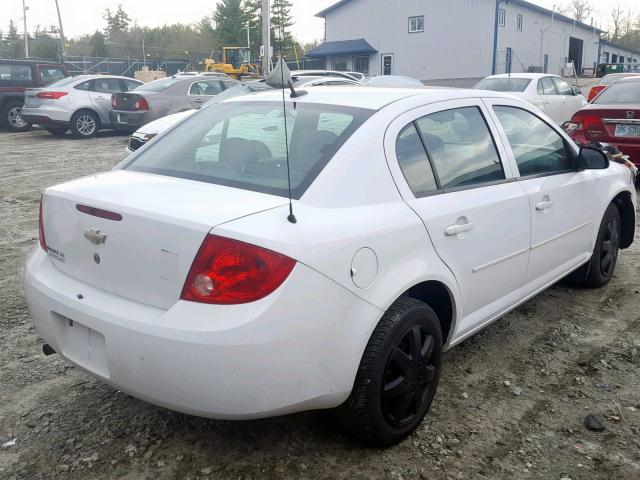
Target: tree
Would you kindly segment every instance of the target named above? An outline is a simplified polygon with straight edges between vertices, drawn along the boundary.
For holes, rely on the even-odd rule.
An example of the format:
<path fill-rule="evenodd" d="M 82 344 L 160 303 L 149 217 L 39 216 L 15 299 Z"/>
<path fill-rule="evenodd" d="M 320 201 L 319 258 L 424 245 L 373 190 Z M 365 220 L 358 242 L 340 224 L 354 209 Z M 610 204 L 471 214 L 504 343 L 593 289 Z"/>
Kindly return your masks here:
<path fill-rule="evenodd" d="M 222 46 L 244 46 L 246 43 L 246 31 L 245 29 L 250 18 L 241 0 L 223 0 L 218 3 L 213 16 L 213 20 L 215 25 L 215 31 L 217 39 L 217 43 Z"/>
<path fill-rule="evenodd" d="M 290 0 L 272 0 L 272 19 L 271 17 L 272 28 L 273 47 L 276 55 L 282 52 L 286 55 L 293 47 L 294 41 L 289 29 L 294 24 L 291 13 L 292 3 Z"/>
<path fill-rule="evenodd" d="M 106 40 L 104 34 L 98 30 L 96 30 L 89 41 L 90 49 L 90 55 L 96 57 L 107 57 L 107 49 Z"/>
<path fill-rule="evenodd" d="M 117 12 L 113 13 L 110 9 L 106 9 L 103 15 L 103 19 L 106 20 L 107 24 L 105 31 L 106 36 L 110 39 L 118 33 L 122 33 L 127 31 L 131 22 L 131 20 L 127 13 L 123 10 L 122 5 L 118 4 Z"/>
<path fill-rule="evenodd" d="M 594 8 L 589 0 L 572 0 L 570 8 L 570 15 L 578 21 L 583 22 L 594 12 Z"/>
<path fill-rule="evenodd" d="M 8 31 L 7 38 L 10 41 L 18 40 L 19 39 L 17 27 L 15 23 L 11 18 L 9 22 L 9 27 Z"/>
<path fill-rule="evenodd" d="M 624 14 L 619 4 L 618 6 L 613 8 L 611 12 L 612 23 L 613 31 L 611 34 L 611 39 L 614 41 L 619 40 L 621 36 L 624 19 Z"/>

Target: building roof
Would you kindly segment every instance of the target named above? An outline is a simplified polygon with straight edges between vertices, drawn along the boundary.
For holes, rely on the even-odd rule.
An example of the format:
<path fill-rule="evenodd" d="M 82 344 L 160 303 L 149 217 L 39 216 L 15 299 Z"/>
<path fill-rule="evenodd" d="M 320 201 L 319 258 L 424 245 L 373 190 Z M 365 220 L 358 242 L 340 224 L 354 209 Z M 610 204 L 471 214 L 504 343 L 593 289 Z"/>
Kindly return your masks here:
<path fill-rule="evenodd" d="M 602 39 L 601 40 L 601 44 L 622 50 L 634 53 L 635 54 L 639 54 L 640 56 L 640 51 L 623 45 L 618 44 Z"/>
<path fill-rule="evenodd" d="M 306 56 L 313 57 L 320 57 L 344 55 L 365 54 L 369 54 L 378 52 L 363 38 L 351 40 L 325 42 L 308 52 Z"/>
<path fill-rule="evenodd" d="M 603 33 L 604 31 L 582 22 L 578 22 L 571 18 L 552 11 L 524 0 L 508 0 L 512 3 L 549 16 L 553 16 L 556 18 L 572 23 L 575 21 L 576 25 L 588 29 L 592 29 L 599 33 Z M 351 0 L 341 0 L 336 3 L 317 13 L 316 17 L 326 18 L 326 14 L 336 9 L 349 2 Z"/>

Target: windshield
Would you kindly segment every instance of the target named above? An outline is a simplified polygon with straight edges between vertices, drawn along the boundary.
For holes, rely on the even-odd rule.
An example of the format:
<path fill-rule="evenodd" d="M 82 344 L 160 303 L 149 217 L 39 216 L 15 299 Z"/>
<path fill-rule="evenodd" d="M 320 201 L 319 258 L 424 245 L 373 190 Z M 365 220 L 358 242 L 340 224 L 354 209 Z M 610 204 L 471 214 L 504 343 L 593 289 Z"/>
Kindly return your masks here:
<path fill-rule="evenodd" d="M 133 90 L 137 91 L 142 91 L 161 92 L 180 82 L 186 80 L 183 76 L 182 78 L 168 78 L 160 79 L 141 85 Z"/>
<path fill-rule="evenodd" d="M 218 104 L 215 108 L 203 109 L 151 144 L 132 159 L 123 169 L 189 179 L 288 197 L 288 188 L 283 107 L 280 102 L 231 102 Z M 287 133 L 289 145 L 292 197 L 298 200 L 342 145 L 373 112 L 372 110 L 318 104 L 290 103 L 287 108 Z"/>
<path fill-rule="evenodd" d="M 62 79 L 48 85 L 47 88 L 55 87 L 59 87 L 67 85 L 71 83 L 76 82 L 82 78 L 83 77 L 66 77 Z"/>
<path fill-rule="evenodd" d="M 531 79 L 515 78 L 486 78 L 477 83 L 472 89 L 483 90 L 502 92 L 524 92 L 527 87 L 531 83 Z"/>
<path fill-rule="evenodd" d="M 640 104 L 640 81 L 622 81 L 612 84 L 600 93 L 593 102 L 595 104 Z"/>

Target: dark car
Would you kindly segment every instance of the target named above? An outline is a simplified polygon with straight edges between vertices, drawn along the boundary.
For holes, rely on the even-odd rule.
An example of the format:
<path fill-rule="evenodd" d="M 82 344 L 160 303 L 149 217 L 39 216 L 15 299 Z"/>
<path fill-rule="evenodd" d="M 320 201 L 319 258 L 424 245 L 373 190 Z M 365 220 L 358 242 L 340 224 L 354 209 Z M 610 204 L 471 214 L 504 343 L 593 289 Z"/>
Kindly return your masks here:
<path fill-rule="evenodd" d="M 24 93 L 26 89 L 35 88 L 41 88 L 70 75 L 63 64 L 36 60 L 16 60 L 0 59 L 0 124 L 6 129 L 14 132 L 30 130 L 32 124 L 23 120 L 20 115 L 24 100 Z"/>
<path fill-rule="evenodd" d="M 602 142 L 616 145 L 624 154 L 628 155 L 634 164 L 640 165 L 640 77 L 635 76 L 621 79 L 610 85 L 597 96 L 592 103 L 584 107 L 574 115 L 569 125 L 570 134 L 573 139 L 581 143 Z"/>

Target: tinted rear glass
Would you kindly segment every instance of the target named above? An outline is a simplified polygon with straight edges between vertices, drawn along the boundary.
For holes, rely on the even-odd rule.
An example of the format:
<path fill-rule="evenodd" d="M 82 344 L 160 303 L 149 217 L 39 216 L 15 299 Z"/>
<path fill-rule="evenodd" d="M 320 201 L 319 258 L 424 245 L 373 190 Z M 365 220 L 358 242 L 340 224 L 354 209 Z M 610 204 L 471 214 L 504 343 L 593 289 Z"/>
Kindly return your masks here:
<path fill-rule="evenodd" d="M 640 102 L 640 80 L 635 80 L 633 81 L 622 81 L 612 84 L 600 93 L 600 95 L 592 102 L 595 104 L 628 104 L 633 107 L 636 107 Z"/>
<path fill-rule="evenodd" d="M 123 168 L 130 170 L 196 180 L 282 196 L 288 196 L 285 139 L 285 119 L 281 102 L 229 102 L 201 110 L 164 136 L 160 137 L 137 155 Z M 286 119 L 289 144 L 292 196 L 298 200 L 342 145 L 374 111 L 370 110 L 329 105 L 296 103 L 296 108 L 289 102 Z"/>
<path fill-rule="evenodd" d="M 141 85 L 134 90 L 136 91 L 145 91 L 160 92 L 164 91 L 169 88 L 179 83 L 189 79 L 181 76 L 181 78 L 169 78 L 161 79 L 150 82 L 146 84 Z"/>
<path fill-rule="evenodd" d="M 67 85 L 78 81 L 78 77 L 66 77 L 51 84 L 47 86 L 50 87 L 59 87 Z"/>
<path fill-rule="evenodd" d="M 487 78 L 489 79 L 484 79 L 477 83 L 473 88 L 483 90 L 503 92 L 523 92 L 531 82 L 531 79 L 511 78 Z"/>

